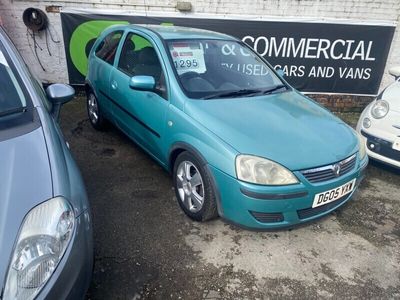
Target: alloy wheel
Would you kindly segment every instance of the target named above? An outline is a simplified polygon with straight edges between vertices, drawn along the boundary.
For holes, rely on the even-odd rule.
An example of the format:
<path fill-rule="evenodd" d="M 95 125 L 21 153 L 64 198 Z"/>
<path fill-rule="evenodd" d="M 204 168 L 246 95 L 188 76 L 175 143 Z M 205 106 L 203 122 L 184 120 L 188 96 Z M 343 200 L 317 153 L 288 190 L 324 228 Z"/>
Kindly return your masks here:
<path fill-rule="evenodd" d="M 195 213 L 201 210 L 203 206 L 204 202 L 204 186 L 202 177 L 198 169 L 192 162 L 188 161 L 182 161 L 179 165 L 177 169 L 176 178 L 176 182 L 179 196 L 181 201 L 185 207 L 187 209 L 191 212 Z"/>
<path fill-rule="evenodd" d="M 98 107 L 97 100 L 94 94 L 91 93 L 88 98 L 88 109 L 89 117 L 92 123 L 95 124 L 98 122 L 98 115 L 99 115 L 98 111 Z"/>

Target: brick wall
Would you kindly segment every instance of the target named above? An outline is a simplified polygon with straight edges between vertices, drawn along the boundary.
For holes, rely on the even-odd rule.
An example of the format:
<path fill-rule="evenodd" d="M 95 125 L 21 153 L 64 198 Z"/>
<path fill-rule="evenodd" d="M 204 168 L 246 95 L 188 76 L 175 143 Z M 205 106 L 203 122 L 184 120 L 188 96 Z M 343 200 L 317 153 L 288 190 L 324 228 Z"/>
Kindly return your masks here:
<path fill-rule="evenodd" d="M 7 0 L 0 0 L 0 13 L 5 27 L 28 64 L 41 80 L 45 82 L 67 82 L 68 79 L 59 13 L 48 13 L 51 31 L 53 36 L 59 43 L 49 40 L 49 52 L 47 49 L 44 32 L 35 38 L 42 50 L 38 49 L 38 55 L 44 66 L 45 72 L 38 64 L 32 49 L 32 40 L 27 36 L 27 32 L 22 20 L 22 11 L 28 7 L 36 7 L 45 10 L 46 6 L 53 5 L 64 7 L 83 8 L 89 8 L 125 9 L 143 11 L 160 11 L 179 12 L 175 9 L 176 1 L 146 0 L 91 0 L 87 1 L 79 0 L 67 1 L 49 0 L 45 1 Z M 341 19 L 368 21 L 400 21 L 400 0 L 263 0 L 250 1 L 240 0 L 221 0 L 217 1 L 205 0 L 192 0 L 193 13 L 221 14 L 225 15 L 234 14 L 239 15 L 243 14 L 275 18 L 282 17 Z M 310 95 L 324 105 L 334 110 L 346 111 L 351 110 L 360 110 L 371 101 L 370 97 L 341 96 L 333 95 Z M 400 26 L 398 24 L 387 63 L 387 68 L 394 65 L 400 65 Z M 386 70 L 381 85 L 381 89 L 393 80 Z"/>
<path fill-rule="evenodd" d="M 317 101 L 332 111 L 339 112 L 354 112 L 359 113 L 375 98 L 368 96 L 364 96 L 342 95 L 332 95 L 310 94 L 309 97 Z"/>

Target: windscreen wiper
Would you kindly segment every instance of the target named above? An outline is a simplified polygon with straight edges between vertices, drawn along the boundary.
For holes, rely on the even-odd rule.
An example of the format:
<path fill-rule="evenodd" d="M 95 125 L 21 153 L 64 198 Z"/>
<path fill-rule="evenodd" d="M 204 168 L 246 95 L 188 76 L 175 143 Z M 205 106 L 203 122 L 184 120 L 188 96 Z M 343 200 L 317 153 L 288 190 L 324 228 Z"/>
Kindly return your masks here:
<path fill-rule="evenodd" d="M 272 87 L 264 90 L 263 89 L 262 94 L 270 94 L 280 89 L 285 88 L 285 90 L 287 90 L 287 86 L 283 84 L 279 84 L 277 85 Z"/>
<path fill-rule="evenodd" d="M 203 99 L 207 100 L 208 99 L 223 98 L 241 96 L 248 95 L 263 92 L 263 90 L 257 89 L 241 89 L 239 90 L 226 92 L 222 92 L 209 95 L 202 98 Z"/>
<path fill-rule="evenodd" d="M 26 107 L 19 107 L 15 108 L 3 111 L 0 111 L 0 117 L 2 117 L 18 113 L 21 113 L 26 111 Z"/>

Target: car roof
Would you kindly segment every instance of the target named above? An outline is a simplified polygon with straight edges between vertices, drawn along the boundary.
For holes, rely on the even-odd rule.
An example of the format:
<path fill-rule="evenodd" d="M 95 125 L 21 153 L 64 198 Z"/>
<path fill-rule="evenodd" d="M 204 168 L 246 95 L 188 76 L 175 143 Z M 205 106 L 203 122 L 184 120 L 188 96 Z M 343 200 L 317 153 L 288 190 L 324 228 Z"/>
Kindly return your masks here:
<path fill-rule="evenodd" d="M 167 40 L 172 39 L 210 39 L 233 40 L 237 40 L 233 37 L 225 34 L 207 30 L 195 28 L 178 26 L 168 25 L 161 25 L 139 24 L 131 24 L 126 26 L 135 29 L 146 29 L 156 33 L 163 39 Z"/>

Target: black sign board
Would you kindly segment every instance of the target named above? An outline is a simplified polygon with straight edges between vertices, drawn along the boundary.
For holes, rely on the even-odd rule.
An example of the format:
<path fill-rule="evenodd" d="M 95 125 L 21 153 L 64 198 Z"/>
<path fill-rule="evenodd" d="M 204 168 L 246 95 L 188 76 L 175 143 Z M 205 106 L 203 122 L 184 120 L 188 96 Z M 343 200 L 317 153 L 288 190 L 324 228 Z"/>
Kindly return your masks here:
<path fill-rule="evenodd" d="M 225 33 L 236 37 L 247 43 L 276 68 L 284 69 L 287 81 L 302 92 L 317 93 L 339 93 L 373 95 L 377 94 L 384 70 L 394 33 L 395 27 L 390 25 L 377 25 L 288 21 L 242 20 L 206 18 L 158 17 L 151 16 L 83 14 L 62 12 L 61 17 L 70 84 L 82 84 L 86 75 L 87 61 L 87 55 L 97 36 L 107 27 L 113 24 L 123 23 L 146 24 L 163 24 L 201 28 Z"/>

